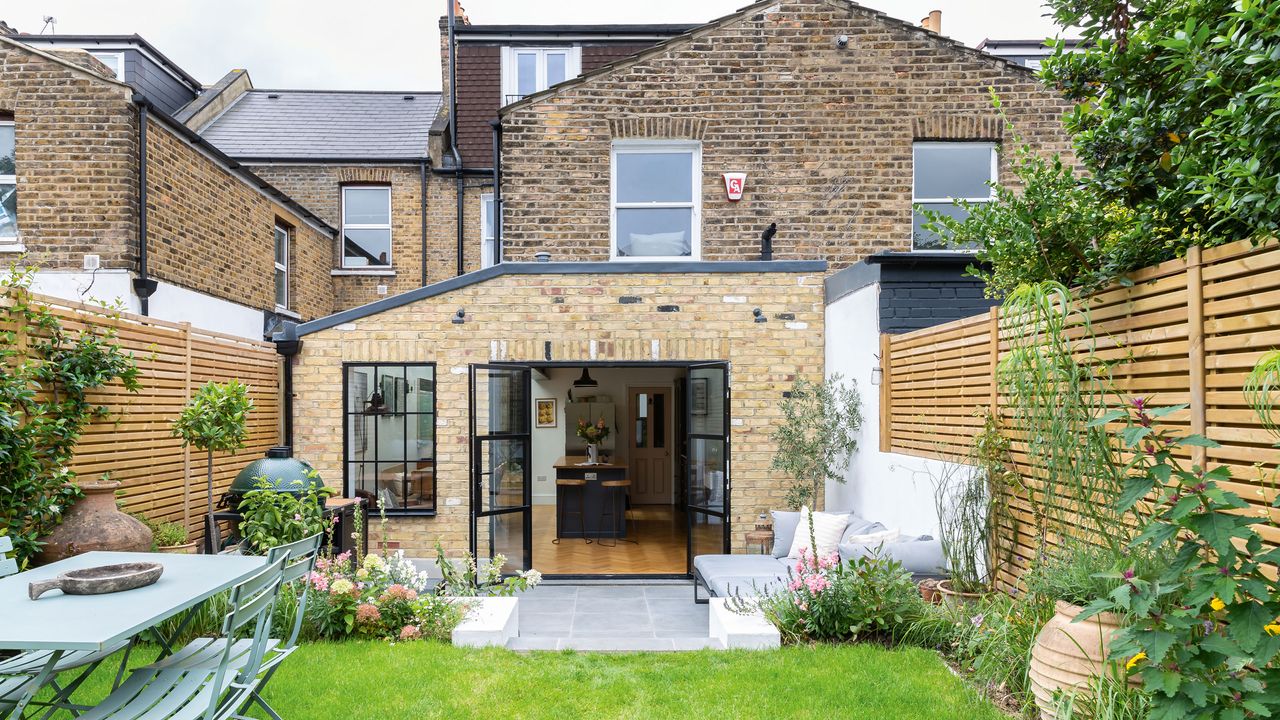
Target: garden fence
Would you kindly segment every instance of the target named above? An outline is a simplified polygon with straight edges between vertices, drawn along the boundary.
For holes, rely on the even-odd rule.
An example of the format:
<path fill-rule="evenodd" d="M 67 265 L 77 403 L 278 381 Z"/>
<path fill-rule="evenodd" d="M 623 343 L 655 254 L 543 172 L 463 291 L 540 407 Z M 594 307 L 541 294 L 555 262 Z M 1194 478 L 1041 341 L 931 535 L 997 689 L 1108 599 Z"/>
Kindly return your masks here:
<path fill-rule="evenodd" d="M 1247 404 L 1242 389 L 1248 373 L 1265 352 L 1280 345 L 1280 247 L 1240 242 L 1204 250 L 1192 248 L 1185 257 L 1131 273 L 1132 284 L 1117 284 L 1078 301 L 1091 325 L 1088 332 L 1078 320 L 1069 334 L 1080 351 L 1115 363 L 1111 370 L 1119 400 L 1143 396 L 1150 406 L 1187 405 L 1188 409 L 1163 419 L 1172 430 L 1205 434 L 1222 445 L 1217 448 L 1192 448 L 1187 452 L 1195 462 L 1231 466 L 1233 481 L 1224 485 L 1263 510 L 1276 493 L 1269 473 L 1280 458 L 1270 435 Z M 904 334 L 882 336 L 881 451 L 963 462 L 968 457 L 973 437 L 982 427 L 986 410 L 1000 418 L 1011 441 L 1012 468 L 1022 477 L 1026 490 L 1010 492 L 1010 520 L 1001 528 L 999 539 L 1014 550 L 1007 582 L 1026 569 L 1038 545 L 1028 492 L 1036 493 L 1038 458 L 1029 457 L 1009 407 L 1002 403 L 995 370 L 1010 347 L 1010 335 L 1024 330 L 1002 321 L 1001 308 L 988 313 Z M 1280 535 L 1273 526 L 1260 529 L 1267 542 L 1280 544 Z"/>
<path fill-rule="evenodd" d="M 121 348 L 134 356 L 139 369 L 140 392 L 130 393 L 117 382 L 90 396 L 89 400 L 109 408 L 109 416 L 93 421 L 78 443 L 72 468 L 81 481 L 96 480 L 108 472 L 111 479 L 122 483 L 125 510 L 142 513 L 153 520 L 183 522 L 196 540 L 202 536 L 206 502 L 206 454 L 182 447 L 181 441 L 170 434 L 171 424 L 195 389 L 206 382 L 236 379 L 247 385 L 255 407 L 249 416 L 247 445 L 236 454 L 214 453 L 215 502 L 242 467 L 280 441 L 280 360 L 272 344 L 195 328 L 188 323 L 175 323 L 35 294 L 31 299 L 49 308 L 70 334 L 88 327 L 115 328 Z"/>

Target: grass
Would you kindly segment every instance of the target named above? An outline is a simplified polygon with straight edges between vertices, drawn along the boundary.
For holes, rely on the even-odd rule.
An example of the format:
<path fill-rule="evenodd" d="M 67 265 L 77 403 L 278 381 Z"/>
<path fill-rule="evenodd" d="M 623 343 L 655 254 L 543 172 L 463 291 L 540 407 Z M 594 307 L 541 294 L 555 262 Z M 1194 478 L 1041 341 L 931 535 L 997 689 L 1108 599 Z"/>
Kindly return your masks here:
<path fill-rule="evenodd" d="M 565 720 L 572 718 L 805 718 L 866 717 L 888 720 L 915 718 L 981 720 L 1006 717 L 951 673 L 934 652 L 915 648 L 886 649 L 872 645 L 788 647 L 775 651 L 756 651 L 632 654 L 518 653 L 502 650 L 470 650 L 434 643 L 361 642 L 306 644 L 284 664 L 266 691 L 267 698 L 286 720 L 309 720 L 413 717 L 457 720 L 500 717 Z M 76 696 L 83 702 L 102 695 L 108 689 L 114 668 L 103 667 Z"/>

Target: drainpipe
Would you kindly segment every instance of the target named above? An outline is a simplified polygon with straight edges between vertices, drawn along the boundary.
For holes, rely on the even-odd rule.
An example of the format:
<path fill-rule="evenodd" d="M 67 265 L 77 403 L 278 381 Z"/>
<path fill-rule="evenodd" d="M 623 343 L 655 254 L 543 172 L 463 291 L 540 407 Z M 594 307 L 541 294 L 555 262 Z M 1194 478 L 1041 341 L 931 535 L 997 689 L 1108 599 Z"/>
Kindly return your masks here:
<path fill-rule="evenodd" d="M 494 118 L 490 123 L 493 133 L 493 226 L 494 240 L 492 261 L 494 265 L 501 264 L 503 255 L 502 216 L 501 171 L 502 127 L 501 118 Z"/>
<path fill-rule="evenodd" d="M 158 282 L 148 276 L 148 232 L 147 227 L 148 213 L 147 209 L 148 197 L 147 162 L 148 111 L 149 103 L 141 95 L 134 97 L 138 107 L 139 137 L 138 164 L 138 185 L 139 189 L 138 204 L 138 275 L 132 282 L 135 292 L 140 299 L 140 315 L 149 316 L 149 298 L 156 290 Z"/>
<path fill-rule="evenodd" d="M 428 248 L 427 234 L 428 228 L 427 212 L 428 206 L 428 167 L 428 158 L 424 156 L 420 160 L 420 211 L 421 225 L 420 229 L 421 247 L 421 286 L 428 285 L 428 262 L 427 258 Z"/>
<path fill-rule="evenodd" d="M 464 248 L 464 186 L 463 163 L 458 147 L 457 140 L 456 44 L 455 37 L 456 9 L 456 0 L 448 0 L 448 32 L 450 87 L 450 141 L 455 170 L 456 196 L 457 261 L 456 266 L 457 276 L 465 273 Z"/>
<path fill-rule="evenodd" d="M 297 338 L 297 324 L 292 322 L 285 322 L 281 331 L 277 333 L 273 339 L 276 347 L 276 352 L 284 358 L 283 377 L 283 445 L 293 447 L 293 359 L 301 350 L 303 342 Z"/>

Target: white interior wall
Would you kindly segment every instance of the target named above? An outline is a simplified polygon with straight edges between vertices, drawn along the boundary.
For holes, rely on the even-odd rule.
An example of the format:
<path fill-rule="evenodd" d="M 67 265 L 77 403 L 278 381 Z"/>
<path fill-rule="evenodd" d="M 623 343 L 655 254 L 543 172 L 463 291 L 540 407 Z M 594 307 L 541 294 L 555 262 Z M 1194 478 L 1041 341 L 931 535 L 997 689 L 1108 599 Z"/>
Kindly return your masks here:
<path fill-rule="evenodd" d="M 826 307 L 827 344 L 826 349 L 826 370 L 828 377 L 837 373 L 856 380 L 862 403 L 863 422 L 858 438 L 858 449 L 853 455 L 843 483 L 829 483 L 826 493 L 826 508 L 851 511 L 909 535 L 930 534 L 936 537 L 938 524 L 930 469 L 937 475 L 941 462 L 895 453 L 884 453 L 879 450 L 880 386 L 871 384 L 872 369 L 877 367 L 879 350 L 879 284 L 871 284 L 839 299 Z"/>
<path fill-rule="evenodd" d="M 263 339 L 264 317 L 262 311 L 197 292 L 161 281 L 149 302 L 149 317 L 174 322 L 188 322 L 196 328 L 257 340 Z M 38 271 L 32 287 L 33 292 L 79 302 L 110 303 L 119 300 L 123 302 L 122 310 L 136 314 L 141 313 L 141 304 L 132 287 L 133 272 L 118 269 L 90 272 Z"/>
<path fill-rule="evenodd" d="M 542 371 L 545 377 L 541 378 L 535 373 L 532 383 L 533 399 L 556 398 L 557 423 L 555 428 L 536 428 L 536 413 L 531 420 L 533 456 L 533 500 L 535 504 L 555 504 L 555 472 L 553 466 L 556 460 L 565 454 L 566 427 L 565 412 L 569 389 L 581 373 L 581 367 L 573 368 L 549 368 Z M 627 438 L 623 433 L 628 417 L 628 387 L 663 387 L 672 389 L 671 402 L 675 413 L 674 380 L 686 372 L 680 368 L 640 367 L 630 368 L 593 368 L 589 369 L 591 377 L 599 382 L 598 388 L 575 391 L 575 398 L 594 395 L 598 398 L 609 397 L 615 406 L 614 433 L 615 447 L 610 458 L 625 463 L 627 459 Z M 673 449 L 673 473 L 675 440 L 673 429 L 674 415 L 670 414 L 667 428 L 668 440 Z"/>

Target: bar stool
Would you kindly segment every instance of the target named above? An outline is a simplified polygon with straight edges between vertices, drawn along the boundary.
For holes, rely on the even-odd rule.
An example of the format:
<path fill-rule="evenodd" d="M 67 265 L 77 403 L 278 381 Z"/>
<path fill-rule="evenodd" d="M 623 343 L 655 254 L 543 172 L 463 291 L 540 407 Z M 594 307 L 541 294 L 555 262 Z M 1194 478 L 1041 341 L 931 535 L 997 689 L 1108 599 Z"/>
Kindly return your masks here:
<path fill-rule="evenodd" d="M 629 489 L 632 483 L 628 478 L 602 481 L 601 486 L 608 495 L 601 517 L 602 527 L 608 529 L 612 532 L 615 519 L 619 516 L 615 509 L 621 506 L 621 515 L 623 519 L 624 525 L 635 522 L 629 514 L 626 505 L 629 498 Z M 635 528 L 633 527 L 627 531 L 623 541 L 638 544 L 638 538 Z M 617 535 L 609 535 L 613 541 L 611 548 L 617 545 Z M 603 545 L 603 537 L 598 544 Z M 605 522 L 606 516 L 610 521 Z"/>
<path fill-rule="evenodd" d="M 579 517 L 581 534 L 586 544 L 591 544 L 592 540 L 587 535 L 585 524 L 586 489 L 587 481 L 583 479 L 557 478 L 556 486 L 565 488 L 563 502 L 557 501 L 557 515 L 556 537 L 552 540 L 552 544 L 561 544 L 561 530 L 565 521 L 565 516 L 575 514 Z M 577 510 L 569 510 L 567 506 L 570 495 L 577 495 Z"/>

